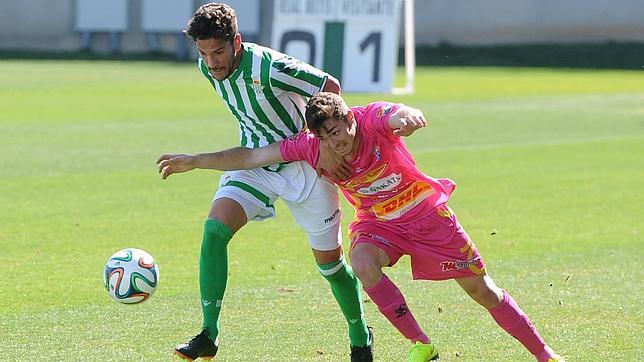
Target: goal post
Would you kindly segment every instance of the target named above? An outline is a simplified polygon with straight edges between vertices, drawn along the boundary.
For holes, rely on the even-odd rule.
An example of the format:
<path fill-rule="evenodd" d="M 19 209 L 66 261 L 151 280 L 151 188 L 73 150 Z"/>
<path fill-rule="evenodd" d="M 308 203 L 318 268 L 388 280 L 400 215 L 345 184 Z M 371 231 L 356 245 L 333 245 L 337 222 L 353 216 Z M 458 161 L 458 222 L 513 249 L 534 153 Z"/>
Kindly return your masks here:
<path fill-rule="evenodd" d="M 392 94 L 412 94 L 415 89 L 415 69 L 416 65 L 415 56 L 415 31 L 414 8 L 414 0 L 403 0 L 404 6 L 402 21 L 404 27 L 403 31 L 404 35 L 403 45 L 404 53 L 405 84 L 404 87 L 398 88 L 392 88 Z"/>

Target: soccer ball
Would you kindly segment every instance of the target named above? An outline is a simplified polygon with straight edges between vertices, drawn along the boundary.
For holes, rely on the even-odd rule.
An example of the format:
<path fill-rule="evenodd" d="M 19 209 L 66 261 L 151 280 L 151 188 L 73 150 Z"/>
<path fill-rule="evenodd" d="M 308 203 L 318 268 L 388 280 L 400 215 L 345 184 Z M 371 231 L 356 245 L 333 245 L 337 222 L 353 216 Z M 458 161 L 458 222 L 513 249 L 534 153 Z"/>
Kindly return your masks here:
<path fill-rule="evenodd" d="M 108 260 L 105 266 L 103 278 L 105 288 L 112 297 L 119 302 L 127 304 L 133 304 L 142 302 L 146 300 L 153 294 L 157 287 L 159 279 L 159 269 L 152 256 L 143 250 L 132 248 L 128 248 L 119 251 L 112 255 Z"/>

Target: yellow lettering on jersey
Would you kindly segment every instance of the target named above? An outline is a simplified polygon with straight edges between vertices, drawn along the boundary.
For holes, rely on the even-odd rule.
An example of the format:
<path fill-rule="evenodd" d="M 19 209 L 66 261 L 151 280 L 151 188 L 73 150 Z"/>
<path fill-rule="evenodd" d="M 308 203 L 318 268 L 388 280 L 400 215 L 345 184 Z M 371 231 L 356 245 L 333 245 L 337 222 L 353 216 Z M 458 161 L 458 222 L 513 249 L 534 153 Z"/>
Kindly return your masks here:
<path fill-rule="evenodd" d="M 389 220 L 399 217 L 406 212 L 434 193 L 436 192 L 429 184 L 420 181 L 416 181 L 396 196 L 380 203 L 372 206 L 373 211 L 377 217 Z"/>
<path fill-rule="evenodd" d="M 388 162 L 384 162 L 381 166 L 371 171 L 370 171 L 363 175 L 350 180 L 345 184 L 345 188 L 354 189 L 359 186 L 363 184 L 372 182 L 379 178 L 384 172 L 388 166 Z"/>

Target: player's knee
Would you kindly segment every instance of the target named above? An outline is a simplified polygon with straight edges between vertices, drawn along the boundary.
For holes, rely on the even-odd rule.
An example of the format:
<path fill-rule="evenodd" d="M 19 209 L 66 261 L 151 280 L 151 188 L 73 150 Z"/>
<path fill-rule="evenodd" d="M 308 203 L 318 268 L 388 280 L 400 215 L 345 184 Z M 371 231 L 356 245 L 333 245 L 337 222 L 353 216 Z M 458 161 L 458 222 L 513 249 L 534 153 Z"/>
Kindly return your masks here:
<path fill-rule="evenodd" d="M 212 250 L 216 250 L 221 248 L 225 248 L 232 236 L 232 233 L 229 227 L 220 221 L 216 219 L 207 219 L 204 224 L 204 236 L 202 242 L 202 252 Z"/>
<path fill-rule="evenodd" d="M 353 253 L 351 255 L 351 264 L 355 274 L 366 287 L 374 285 L 379 281 L 382 275 L 381 268 L 376 258 L 375 258 L 370 255 L 365 255 Z"/>
<path fill-rule="evenodd" d="M 232 199 L 223 197 L 215 200 L 208 215 L 208 220 L 214 220 L 226 226 L 229 231 L 233 234 L 243 227 L 247 223 L 248 219 L 246 212 L 239 202 Z M 259 213 L 261 209 L 257 207 L 257 208 L 250 211 L 255 213 Z M 246 206 L 251 208 L 254 206 Z"/>
<path fill-rule="evenodd" d="M 495 289 L 490 286 L 486 284 L 482 283 L 471 288 L 468 293 L 475 301 L 484 307 L 488 309 L 492 308 L 498 305 L 501 301 L 499 294 Z"/>

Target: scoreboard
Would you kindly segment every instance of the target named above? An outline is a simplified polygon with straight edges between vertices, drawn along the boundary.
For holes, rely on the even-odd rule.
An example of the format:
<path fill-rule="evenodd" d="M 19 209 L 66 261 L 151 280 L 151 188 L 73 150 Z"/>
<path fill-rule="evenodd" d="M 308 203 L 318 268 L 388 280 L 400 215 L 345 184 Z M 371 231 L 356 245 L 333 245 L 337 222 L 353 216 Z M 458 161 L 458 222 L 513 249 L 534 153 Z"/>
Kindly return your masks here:
<path fill-rule="evenodd" d="M 311 64 L 328 72 L 340 80 L 344 92 L 390 92 L 393 86 L 398 53 L 400 18 L 402 0 L 275 0 L 274 7 L 271 45 L 273 48 Z"/>

